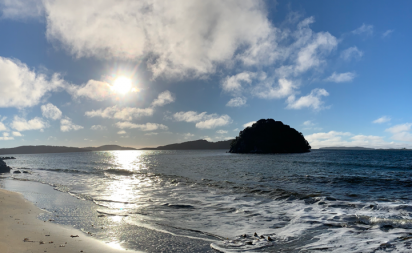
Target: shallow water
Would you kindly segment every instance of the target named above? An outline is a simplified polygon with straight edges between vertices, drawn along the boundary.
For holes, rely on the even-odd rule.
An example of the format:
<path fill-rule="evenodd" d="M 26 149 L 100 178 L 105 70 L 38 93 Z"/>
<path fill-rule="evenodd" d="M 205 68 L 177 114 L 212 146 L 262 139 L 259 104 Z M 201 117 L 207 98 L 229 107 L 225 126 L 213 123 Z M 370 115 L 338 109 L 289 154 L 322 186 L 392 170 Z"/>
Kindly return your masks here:
<path fill-rule="evenodd" d="M 64 215 L 62 210 L 52 210 L 57 204 L 42 207 L 61 215 L 53 214 L 45 215 L 44 219 L 52 218 L 59 223 L 73 225 L 100 238 L 128 248 L 142 249 L 142 245 L 135 242 L 140 230 L 151 231 L 162 231 L 174 237 L 196 238 L 223 252 L 247 252 L 251 251 L 270 252 L 315 252 L 319 251 L 342 252 L 411 252 L 412 225 L 412 151 L 338 151 L 317 150 L 303 154 L 253 155 L 227 153 L 223 150 L 211 151 L 125 151 L 24 155 L 14 155 L 18 159 L 6 161 L 10 167 L 30 173 L 10 174 L 14 180 L 27 180 L 51 185 L 58 191 L 77 197 L 81 203 L 87 203 L 86 211 L 76 214 L 75 205 Z M 95 227 L 102 222 L 105 233 Z M 7 180 L 3 187 L 12 184 Z M 267 241 L 269 235 L 274 241 Z M 258 237 L 252 235 L 257 231 Z"/>

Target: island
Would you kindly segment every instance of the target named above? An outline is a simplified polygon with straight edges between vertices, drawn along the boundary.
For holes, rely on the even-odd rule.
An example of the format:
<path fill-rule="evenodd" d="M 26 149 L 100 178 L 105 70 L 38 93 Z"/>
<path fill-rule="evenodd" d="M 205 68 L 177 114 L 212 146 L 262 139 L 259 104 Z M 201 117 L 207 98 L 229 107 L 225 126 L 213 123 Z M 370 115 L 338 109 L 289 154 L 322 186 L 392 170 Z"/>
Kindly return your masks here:
<path fill-rule="evenodd" d="M 232 141 L 229 152 L 232 153 L 299 153 L 310 152 L 311 147 L 308 142 L 301 133 L 287 125 L 284 124 L 280 121 L 276 121 L 273 119 L 261 119 L 251 126 L 247 127 L 242 131 L 240 131 L 239 135 L 236 139 Z"/>
<path fill-rule="evenodd" d="M 157 147 L 155 148 L 143 148 L 140 150 L 192 150 L 211 149 L 226 149 L 226 150 L 230 148 L 230 145 L 233 140 L 234 139 L 226 140 L 227 141 L 210 142 L 206 140 L 201 139 L 199 140 L 191 141 L 180 143 L 171 144 Z"/>

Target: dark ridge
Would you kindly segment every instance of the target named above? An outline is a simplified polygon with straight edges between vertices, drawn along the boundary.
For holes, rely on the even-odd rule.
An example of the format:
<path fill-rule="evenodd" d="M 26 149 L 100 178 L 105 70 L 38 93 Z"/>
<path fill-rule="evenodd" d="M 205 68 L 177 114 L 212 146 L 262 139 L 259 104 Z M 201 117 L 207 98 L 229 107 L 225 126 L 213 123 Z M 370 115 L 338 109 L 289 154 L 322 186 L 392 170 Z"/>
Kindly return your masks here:
<path fill-rule="evenodd" d="M 311 147 L 302 134 L 289 126 L 284 124 L 280 121 L 276 121 L 272 119 L 261 119 L 249 127 L 247 127 L 242 131 L 240 131 L 239 135 L 231 144 L 229 153 L 297 153 L 310 152 Z"/>
<path fill-rule="evenodd" d="M 53 153 L 62 153 L 81 152 L 100 151 L 123 150 L 137 150 L 129 147 L 123 147 L 116 145 L 106 145 L 98 147 L 92 147 L 80 148 L 74 147 L 58 146 L 54 146 L 40 145 L 38 146 L 21 146 L 13 148 L 4 148 L 0 149 L 0 154 L 30 154 Z"/>
<path fill-rule="evenodd" d="M 325 150 L 323 149 L 338 150 L 375 150 L 374 148 L 370 148 L 358 147 L 322 147 L 324 148 L 320 148 L 318 149 L 322 149 Z"/>
<path fill-rule="evenodd" d="M 156 148 L 143 148 L 140 150 L 190 150 L 209 149 L 229 149 L 230 145 L 230 144 L 233 140 L 222 141 L 214 142 L 209 142 L 205 140 L 196 140 L 194 141 L 190 141 L 181 143 L 171 144 L 163 146 L 160 146 Z"/>
<path fill-rule="evenodd" d="M 86 147 L 82 149 L 84 149 L 92 151 L 103 151 L 120 150 L 136 150 L 135 148 L 127 147 L 123 147 L 116 145 L 102 145 L 104 146 L 96 147 Z"/>
<path fill-rule="evenodd" d="M 70 147 L 60 146 L 52 146 L 41 145 L 37 146 L 21 146 L 13 148 L 4 148 L 0 149 L 0 154 L 30 154 L 49 153 L 57 153 L 78 152 L 87 152 L 91 150 L 89 150 L 81 148 Z"/>

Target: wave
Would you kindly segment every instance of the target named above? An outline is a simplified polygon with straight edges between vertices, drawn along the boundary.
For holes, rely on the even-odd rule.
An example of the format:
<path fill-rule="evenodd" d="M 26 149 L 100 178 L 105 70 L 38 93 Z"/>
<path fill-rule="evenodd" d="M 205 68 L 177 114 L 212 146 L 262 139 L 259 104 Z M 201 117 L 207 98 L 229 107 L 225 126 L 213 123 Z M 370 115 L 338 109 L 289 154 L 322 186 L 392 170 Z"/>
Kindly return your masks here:
<path fill-rule="evenodd" d="M 408 229 L 412 228 L 412 221 L 411 219 L 407 219 L 387 218 L 383 218 L 373 217 L 364 215 L 360 215 L 356 218 L 358 218 L 359 222 L 368 225 L 372 225 L 370 226 L 376 225 L 380 227 L 391 228 L 401 228 Z"/>

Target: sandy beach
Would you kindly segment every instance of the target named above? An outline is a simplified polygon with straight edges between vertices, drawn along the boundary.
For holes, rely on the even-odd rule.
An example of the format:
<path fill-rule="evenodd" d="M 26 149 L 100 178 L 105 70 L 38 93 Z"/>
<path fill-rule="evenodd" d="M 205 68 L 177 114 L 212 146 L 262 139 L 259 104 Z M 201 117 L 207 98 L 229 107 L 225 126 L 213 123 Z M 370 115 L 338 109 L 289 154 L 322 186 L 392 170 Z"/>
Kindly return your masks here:
<path fill-rule="evenodd" d="M 36 218 L 43 211 L 28 201 L 24 199 L 21 194 L 0 189 L 0 252 L 5 253 L 21 253 L 28 252 L 32 253 L 43 252 L 97 252 L 101 253 L 108 252 L 125 252 L 125 250 L 116 249 L 73 228 L 60 225 L 47 221 L 45 222 Z M 126 252 L 133 252 L 129 250 Z"/>

